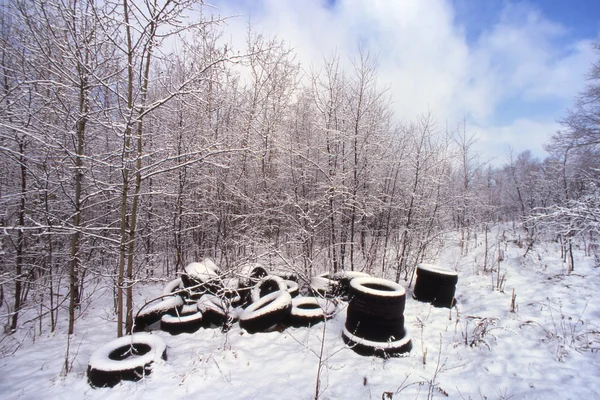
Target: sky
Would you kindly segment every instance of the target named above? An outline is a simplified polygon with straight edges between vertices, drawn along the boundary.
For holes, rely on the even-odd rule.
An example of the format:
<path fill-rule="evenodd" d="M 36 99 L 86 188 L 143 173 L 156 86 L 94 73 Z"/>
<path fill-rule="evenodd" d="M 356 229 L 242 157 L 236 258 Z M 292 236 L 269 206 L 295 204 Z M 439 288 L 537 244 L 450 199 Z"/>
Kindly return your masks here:
<path fill-rule="evenodd" d="M 464 120 L 467 125 L 467 132 L 478 137 L 477 146 L 483 160 L 499 166 L 507 161 L 510 149 L 515 153 L 527 150 L 540 159 L 548 156 L 543 147 L 552 134 L 561 128 L 559 121 L 573 104 L 578 93 L 585 89 L 586 77 L 592 63 L 600 58 L 590 45 L 600 38 L 600 0 L 538 0 L 522 1 L 476 0 L 212 0 L 213 13 L 223 16 L 238 16 L 228 20 L 224 33 L 233 46 L 242 50 L 249 21 L 257 32 L 278 37 L 294 49 L 304 70 L 319 69 L 325 58 L 335 51 L 349 68 L 351 59 L 356 58 L 360 47 L 364 46 L 378 58 L 380 87 L 389 87 L 395 117 L 401 121 L 410 121 L 421 115 L 430 113 L 436 118 L 438 129 L 454 128 Z"/>

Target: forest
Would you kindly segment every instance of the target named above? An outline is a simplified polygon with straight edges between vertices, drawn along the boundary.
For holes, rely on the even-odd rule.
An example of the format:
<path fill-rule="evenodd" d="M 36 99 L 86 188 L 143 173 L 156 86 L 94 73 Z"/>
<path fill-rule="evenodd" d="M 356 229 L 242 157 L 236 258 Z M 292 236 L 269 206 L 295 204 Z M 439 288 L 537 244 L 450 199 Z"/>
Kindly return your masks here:
<path fill-rule="evenodd" d="M 315 69 L 297 62 L 293 48 L 278 38 L 266 36 L 248 28 L 245 48 L 233 48 L 224 35 L 227 18 L 212 15 L 196 1 L 101 1 L 9 0 L 0 5 L 0 205 L 2 230 L 0 256 L 0 315 L 3 351 L 10 352 L 8 336 L 27 329 L 40 336 L 62 328 L 73 334 L 95 291 L 108 284 L 115 317 L 110 322 L 117 337 L 131 331 L 135 311 L 134 292 L 141 282 L 161 282 L 181 272 L 188 263 L 210 257 L 226 272 L 253 261 L 306 278 L 325 271 L 362 271 L 399 282 L 409 282 L 418 263 L 434 260 L 452 236 L 465 257 L 478 242 L 485 243 L 481 270 L 491 270 L 498 256 L 491 230 L 500 223 L 512 226 L 523 257 L 542 242 L 557 243 L 568 272 L 577 271 L 576 248 L 600 264 L 600 63 L 591 66 L 588 84 L 566 115 L 556 116 L 563 126 L 545 146 L 549 156 L 539 160 L 530 152 L 508 153 L 502 166 L 481 158 L 477 150 L 477 134 L 469 129 L 468 118 L 444 124 L 426 110 L 419 116 L 403 116 L 394 108 L 387 90 L 378 80 L 377 58 L 364 47 L 353 60 L 342 54 L 325 55 L 323 68 Z"/>

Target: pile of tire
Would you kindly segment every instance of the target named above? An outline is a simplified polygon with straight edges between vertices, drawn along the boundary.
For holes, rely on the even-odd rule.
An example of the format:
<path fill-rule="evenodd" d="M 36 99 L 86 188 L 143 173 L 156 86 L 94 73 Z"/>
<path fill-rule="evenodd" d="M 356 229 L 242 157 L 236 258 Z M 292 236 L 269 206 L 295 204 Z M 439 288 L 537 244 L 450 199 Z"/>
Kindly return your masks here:
<path fill-rule="evenodd" d="M 416 271 L 416 280 L 414 290 L 414 298 L 419 301 L 430 303 L 436 307 L 441 307 L 452 308 L 455 303 L 455 293 L 458 276 L 457 272 L 442 268 L 436 265 L 428 264 L 418 264 Z"/>
<path fill-rule="evenodd" d="M 313 325 L 332 317 L 335 312 L 335 303 L 310 297 L 297 297 L 299 293 L 299 285 L 295 281 L 283 279 L 274 275 L 268 275 L 261 279 L 251 290 L 251 303 L 239 315 L 239 325 L 249 333 L 266 332 L 279 329 L 284 329 L 290 326 L 297 327 Z"/>
<path fill-rule="evenodd" d="M 359 277 L 351 280 L 349 290 L 349 301 L 347 309 L 347 316 L 342 336 L 345 343 L 358 354 L 366 356 L 376 356 L 386 358 L 398 356 L 411 350 L 412 342 L 406 331 L 404 321 L 404 312 L 406 297 L 405 289 L 400 285 L 392 281 L 384 279 L 367 277 Z"/>
<path fill-rule="evenodd" d="M 171 281 L 165 286 L 161 298 L 141 308 L 136 315 L 134 325 L 134 332 L 149 331 L 156 329 L 158 324 L 162 330 L 174 335 L 185 333 L 192 333 L 203 327 L 220 327 L 224 329 L 229 326 L 232 304 L 239 299 L 237 281 L 232 288 L 227 287 L 221 279 L 221 273 L 215 263 L 211 259 L 206 259 L 201 262 L 193 262 L 186 266 L 181 277 Z M 201 305 L 211 304 L 208 308 Z M 219 301 L 215 301 L 215 297 L 219 297 Z"/>
<path fill-rule="evenodd" d="M 333 317 L 336 311 L 336 303 L 329 299 L 299 296 L 300 289 L 297 281 L 270 274 L 265 268 L 258 265 L 251 265 L 242 269 L 238 276 L 224 280 L 216 265 L 210 259 L 202 262 L 189 264 L 181 277 L 168 282 L 159 298 L 143 306 L 136 315 L 133 334 L 111 341 L 93 353 L 88 366 L 88 381 L 92 387 L 113 387 L 122 380 L 136 381 L 151 373 L 153 363 L 161 359 L 166 359 L 166 345 L 159 337 L 151 333 L 158 325 L 160 329 L 173 335 L 195 332 L 199 329 L 220 327 L 225 332 L 236 322 L 249 333 L 267 332 L 289 327 L 308 327 Z"/>

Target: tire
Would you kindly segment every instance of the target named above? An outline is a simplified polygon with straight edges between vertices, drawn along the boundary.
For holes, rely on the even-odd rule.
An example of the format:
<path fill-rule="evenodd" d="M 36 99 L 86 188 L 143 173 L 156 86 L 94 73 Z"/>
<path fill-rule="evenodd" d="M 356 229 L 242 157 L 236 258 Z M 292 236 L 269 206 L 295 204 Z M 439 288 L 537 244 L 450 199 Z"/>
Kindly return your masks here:
<path fill-rule="evenodd" d="M 234 320 L 229 316 L 232 314 L 230 307 L 229 300 L 220 298 L 220 297 L 209 294 L 204 294 L 197 303 L 197 308 L 203 315 L 203 327 L 207 328 L 224 327 L 231 324 Z"/>
<path fill-rule="evenodd" d="M 240 327 L 251 333 L 263 332 L 276 325 L 290 314 L 292 306 L 292 299 L 287 290 L 280 290 L 262 297 L 258 301 L 253 303 L 241 313 L 239 321 Z"/>
<path fill-rule="evenodd" d="M 172 315 L 166 314 L 161 317 L 161 330 L 169 333 L 172 335 L 177 335 L 183 333 L 194 333 L 203 326 L 203 317 L 202 312 L 196 309 L 196 312 L 187 314 L 182 313 L 181 315 Z"/>
<path fill-rule="evenodd" d="M 183 287 L 181 278 L 178 278 L 169 282 L 168 282 L 163 291 L 163 295 L 165 296 L 173 294 L 178 291 Z"/>
<path fill-rule="evenodd" d="M 151 374 L 154 363 L 162 359 L 167 360 L 166 343 L 159 336 L 146 333 L 137 333 L 132 335 L 115 339 L 96 350 L 92 355 L 88 365 L 87 374 L 89 384 L 94 387 L 113 387 L 122 380 L 138 381 L 147 375 Z"/>
<path fill-rule="evenodd" d="M 331 279 L 338 282 L 337 292 L 337 296 L 347 299 L 349 294 L 350 282 L 352 279 L 362 277 L 371 277 L 367 273 L 355 271 L 343 271 L 335 273 L 331 277 Z"/>
<path fill-rule="evenodd" d="M 269 294 L 279 291 L 287 291 L 288 287 L 284 280 L 278 276 L 270 275 L 265 277 L 261 280 L 252 288 L 251 293 L 251 300 L 253 304 L 255 302 Z"/>
<path fill-rule="evenodd" d="M 240 288 L 248 288 L 253 286 L 257 283 L 263 278 L 269 275 L 268 271 L 264 267 L 259 264 L 247 264 L 241 268 L 239 273 L 240 281 Z"/>
<path fill-rule="evenodd" d="M 343 330 L 342 337 L 344 341 L 353 351 L 362 356 L 374 356 L 382 358 L 398 357 L 409 352 L 412 348 L 412 341 L 408 335 L 405 335 L 402 339 L 393 341 L 382 342 L 370 341 L 352 334 L 345 327 Z"/>
<path fill-rule="evenodd" d="M 183 298 L 175 294 L 174 296 L 168 297 L 152 305 L 145 307 L 138 312 L 134 320 L 134 332 L 139 332 L 150 329 L 150 326 L 160 321 L 163 315 L 168 314 L 175 314 L 180 311 L 184 304 Z"/>
<path fill-rule="evenodd" d="M 414 290 L 414 298 L 419 301 L 430 303 L 436 307 L 441 307 L 452 308 L 456 302 L 454 298 L 456 286 L 458 279 L 458 274 L 454 271 L 447 270 L 431 264 L 419 264 L 416 270 L 416 280 Z"/>
<path fill-rule="evenodd" d="M 296 282 L 292 280 L 284 280 L 285 285 L 286 283 L 288 293 L 290 293 L 291 297 L 294 298 L 298 296 L 299 292 L 299 284 Z"/>
<path fill-rule="evenodd" d="M 350 284 L 349 297 L 345 327 L 346 337 L 351 338 L 353 342 L 358 343 L 355 337 L 370 343 L 382 343 L 378 347 L 386 348 L 385 344 L 400 341 L 406 336 L 403 313 L 405 308 L 406 294 L 405 289 L 400 285 L 392 281 L 376 278 L 362 277 L 353 279 Z"/>
<path fill-rule="evenodd" d="M 193 262 L 189 264 L 184 268 L 184 272 L 181 277 L 183 286 L 186 290 L 186 296 L 196 300 L 206 293 L 216 294 L 223 289 L 219 276 L 220 272 L 215 264 L 210 259 L 206 259 L 201 262 Z"/>
<path fill-rule="evenodd" d="M 297 297 L 292 300 L 292 307 L 289 315 L 285 320 L 286 326 L 299 327 L 308 327 L 319 323 L 333 317 L 337 306 L 331 301 L 323 298 L 307 297 Z"/>
<path fill-rule="evenodd" d="M 331 279 L 329 273 L 325 273 L 311 278 L 310 287 L 311 291 L 317 296 L 331 298 L 336 297 L 338 293 L 339 282 L 335 280 Z"/>

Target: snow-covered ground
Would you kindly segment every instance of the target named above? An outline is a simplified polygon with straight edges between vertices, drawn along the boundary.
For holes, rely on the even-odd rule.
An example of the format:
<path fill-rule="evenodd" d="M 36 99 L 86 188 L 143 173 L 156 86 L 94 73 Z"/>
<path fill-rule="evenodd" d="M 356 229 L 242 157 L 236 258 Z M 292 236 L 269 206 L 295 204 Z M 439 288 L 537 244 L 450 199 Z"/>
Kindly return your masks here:
<path fill-rule="evenodd" d="M 600 399 L 600 308 L 599 304 L 600 270 L 579 249 L 574 272 L 568 276 L 555 243 L 539 244 L 524 258 L 524 249 L 509 241 L 501 265 L 500 275 L 506 274 L 503 291 L 497 290 L 496 273 L 481 272 L 483 245 L 476 246 L 467 257 L 460 257 L 456 246 L 450 246 L 442 252 L 436 263 L 457 268 L 459 275 L 457 290 L 458 306 L 450 311 L 414 301 L 408 292 L 405 315 L 406 325 L 413 342 L 413 349 L 407 357 L 387 359 L 360 356 L 344 345 L 341 335 L 345 319 L 345 309 L 341 309 L 333 320 L 310 328 L 289 328 L 282 332 L 248 334 L 236 325 L 226 334 L 216 329 L 202 329 L 195 333 L 175 336 L 156 331 L 167 343 L 168 360 L 155 365 L 153 373 L 139 382 L 123 382 L 113 388 L 93 389 L 86 381 L 87 364 L 93 351 L 116 336 L 110 289 L 97 291 L 95 300 L 78 321 L 71 342 L 71 352 L 76 353 L 71 374 L 61 377 L 67 341 L 63 331 L 50 335 L 8 338 L 3 342 L 22 340 L 22 345 L 15 353 L 0 358 L 0 399 L 55 399 L 314 399 L 321 345 L 324 339 L 320 394 L 321 399 L 397 399 L 401 398 L 504 399 Z M 161 294 L 164 284 L 137 285 L 137 302 Z M 516 311 L 510 311 L 513 288 L 516 295 Z"/>

